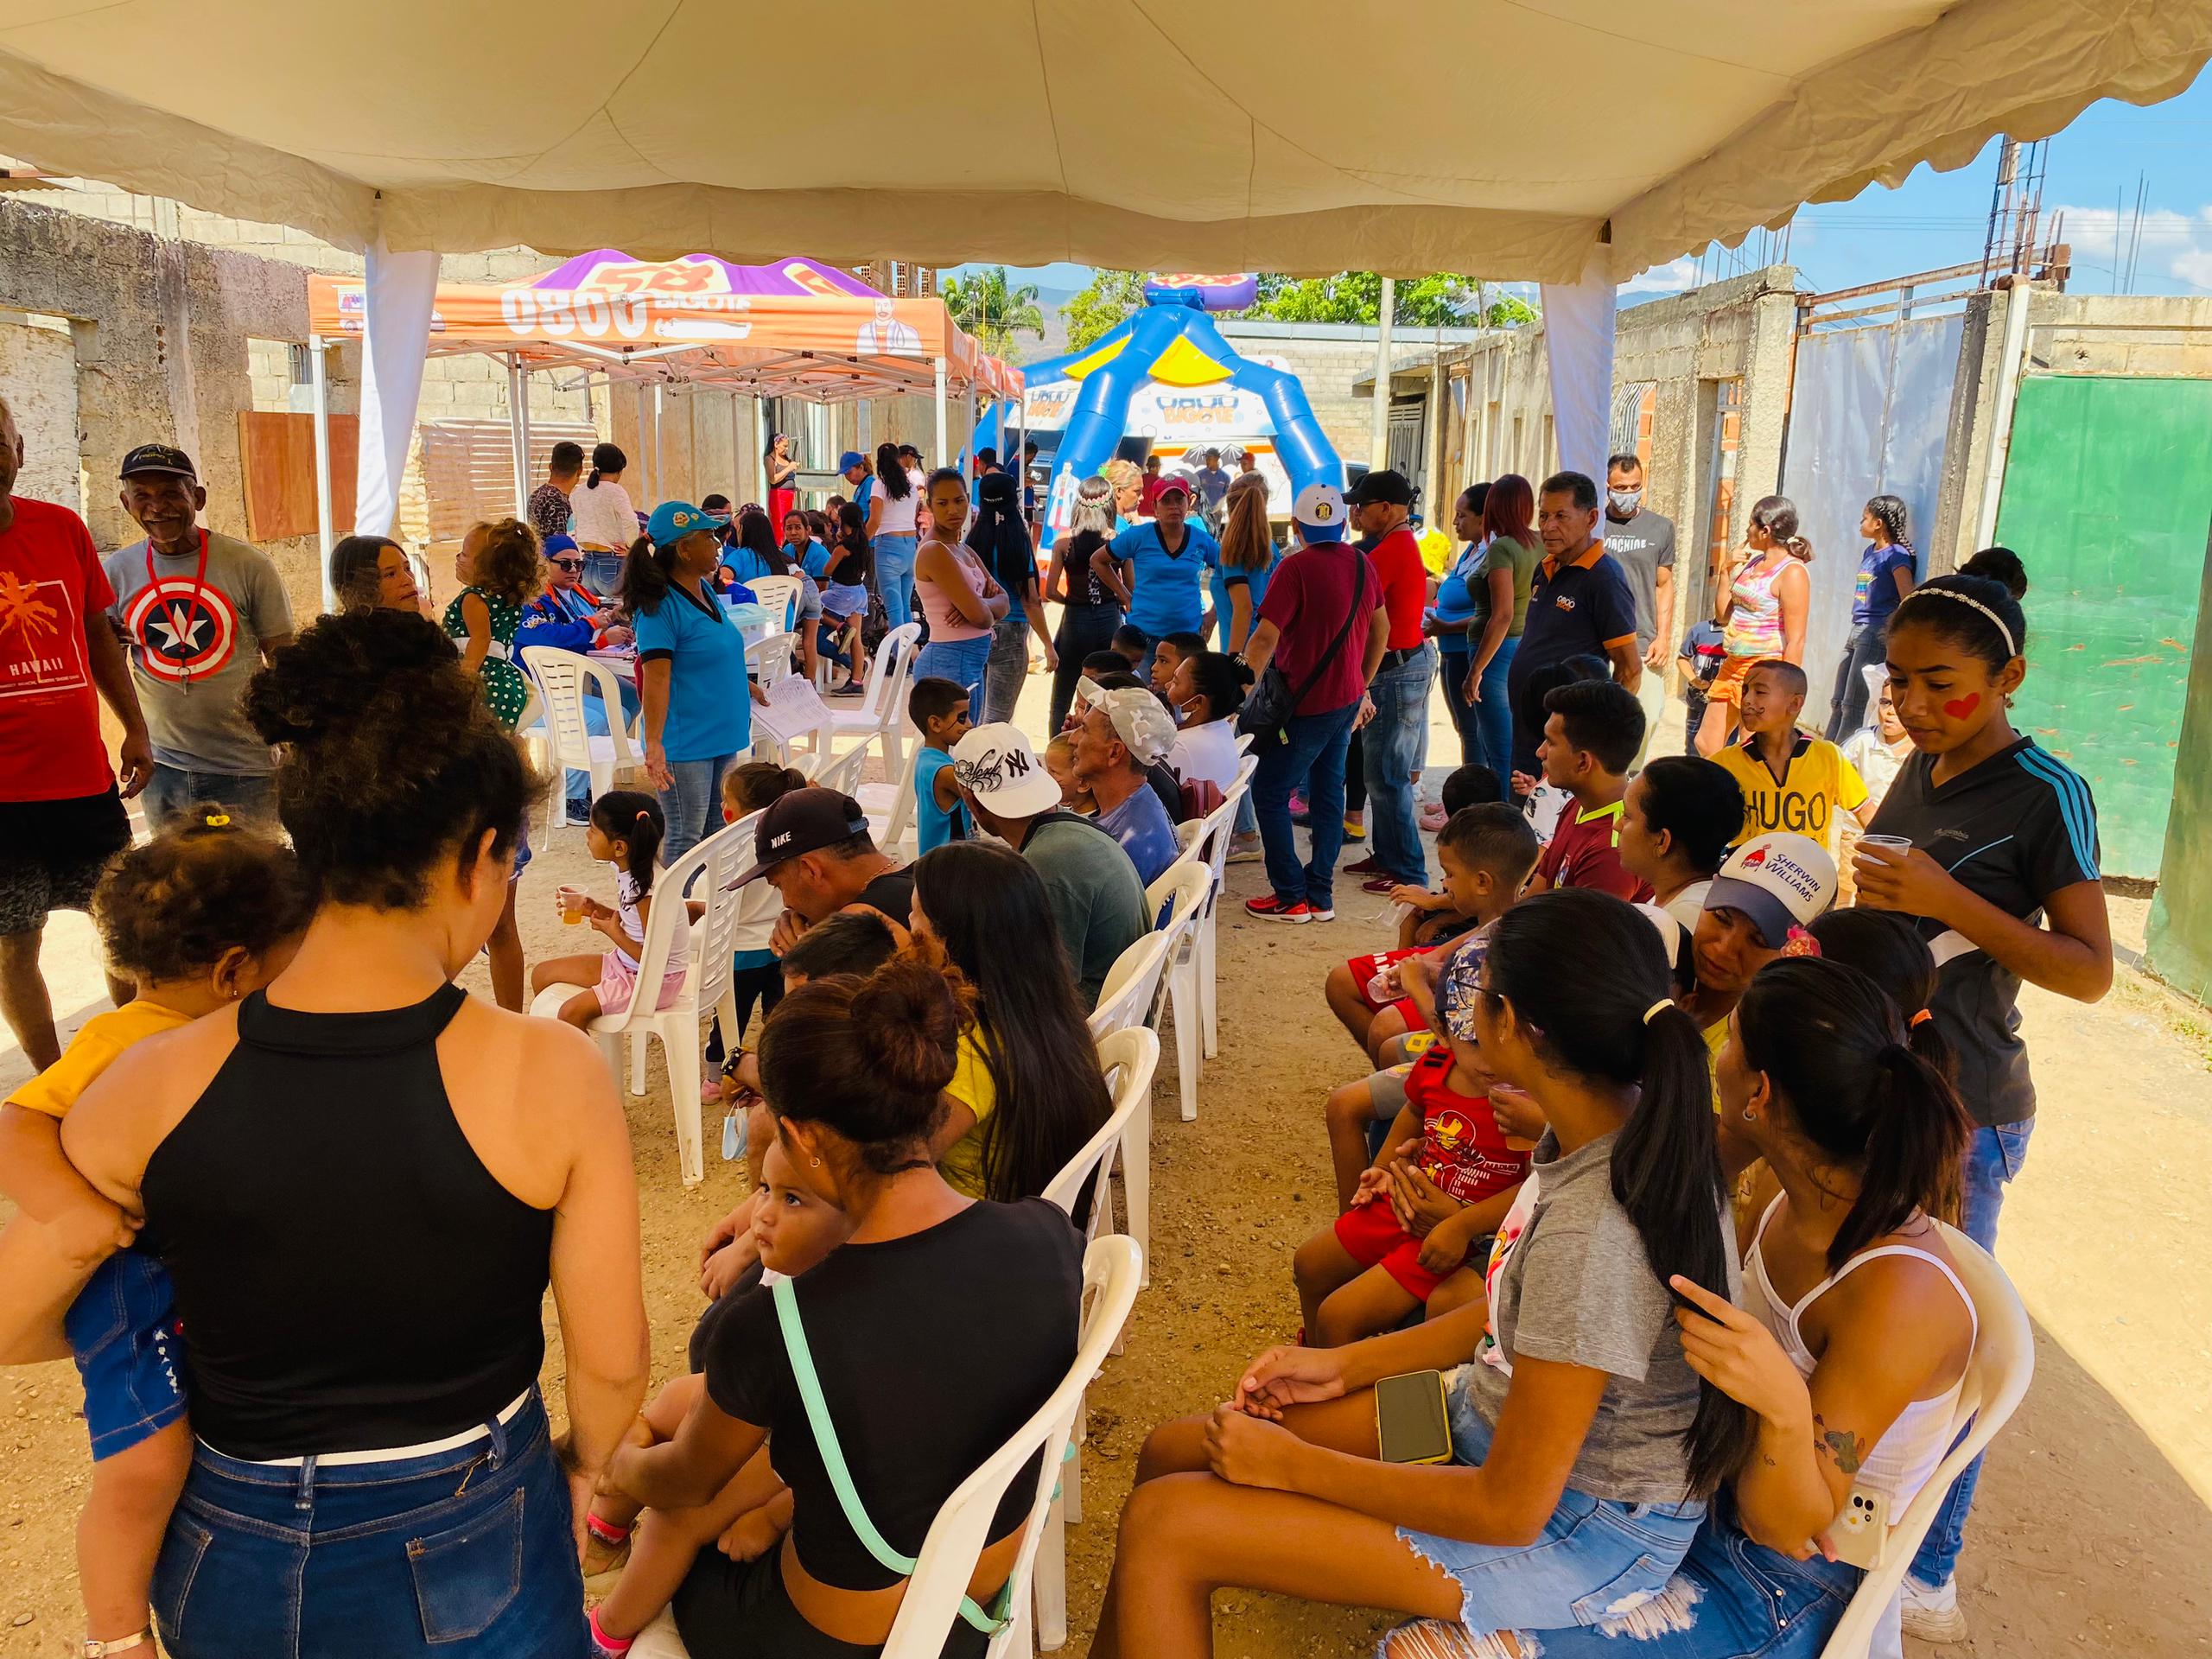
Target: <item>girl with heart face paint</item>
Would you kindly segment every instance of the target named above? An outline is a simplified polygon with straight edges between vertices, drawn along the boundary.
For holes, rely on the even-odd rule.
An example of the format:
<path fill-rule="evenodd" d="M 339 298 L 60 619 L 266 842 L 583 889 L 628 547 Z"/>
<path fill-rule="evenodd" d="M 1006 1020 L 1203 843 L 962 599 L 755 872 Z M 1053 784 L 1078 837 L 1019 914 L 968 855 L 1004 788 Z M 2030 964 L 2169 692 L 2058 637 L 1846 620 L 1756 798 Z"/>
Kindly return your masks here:
<path fill-rule="evenodd" d="M 1961 573 L 1936 578 L 1899 601 L 1885 640 L 1891 697 L 1915 752 L 1905 760 L 1853 858 L 1859 906 L 1909 916 L 1941 966 L 1929 1016 L 1959 1057 L 1958 1091 L 1976 1126 L 1961 1167 L 1961 1226 L 1977 1243 L 1992 1249 L 2005 1186 L 2021 1168 L 2037 1104 L 2025 1050 L 2018 1033 L 2017 997 L 2023 980 L 2085 1002 L 2101 999 L 2112 983 L 2113 956 L 2104 893 L 2099 878 L 2095 805 L 2086 781 L 2011 725 L 2006 705 L 2025 677 L 2026 620 L 2014 595 L 1997 582 Z M 1956 1640 L 1965 1634 L 1952 1580 L 1980 1465 L 1974 1465 L 1953 1485 L 1907 1575 L 1904 1629 L 1927 1638 Z"/>

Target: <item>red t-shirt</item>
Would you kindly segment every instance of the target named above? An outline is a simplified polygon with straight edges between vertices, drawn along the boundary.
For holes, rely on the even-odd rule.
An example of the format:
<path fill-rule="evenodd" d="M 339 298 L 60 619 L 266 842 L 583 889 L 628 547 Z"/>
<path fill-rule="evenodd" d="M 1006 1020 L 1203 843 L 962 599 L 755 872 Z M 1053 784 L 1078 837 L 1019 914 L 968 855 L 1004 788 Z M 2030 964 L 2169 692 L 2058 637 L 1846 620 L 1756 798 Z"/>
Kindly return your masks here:
<path fill-rule="evenodd" d="M 1344 624 L 1348 608 L 1355 611 L 1349 629 L 1293 712 L 1302 715 L 1325 713 L 1357 703 L 1365 692 L 1364 658 L 1370 615 L 1379 602 L 1374 571 L 1367 556 L 1348 543 L 1330 543 L 1304 547 L 1287 556 L 1269 579 L 1260 608 L 1261 619 L 1274 623 L 1281 637 L 1272 660 L 1294 690 L 1305 683 Z"/>
<path fill-rule="evenodd" d="M 1384 602 L 1389 615 L 1389 648 L 1395 651 L 1416 648 L 1424 642 L 1423 613 L 1427 600 L 1427 573 L 1418 543 L 1408 528 L 1402 524 L 1386 535 L 1369 554 L 1382 586 Z"/>
<path fill-rule="evenodd" d="M 1553 887 L 1588 887 L 1609 893 L 1631 902 L 1643 902 L 1653 897 L 1653 888 L 1622 866 L 1618 849 L 1623 803 L 1583 811 L 1570 804 L 1539 861 L 1535 873 L 1548 879 Z"/>
<path fill-rule="evenodd" d="M 99 702 L 88 659 L 87 618 L 104 628 L 114 596 L 85 524 L 73 512 L 49 503 L 15 497 L 13 523 L 0 536 L 0 801 L 64 800 L 102 794 L 114 781 L 99 726 Z"/>
<path fill-rule="evenodd" d="M 1141 514 L 1149 517 L 1154 515 L 1158 499 L 1167 481 L 1164 476 L 1147 475 L 1141 483 L 1139 510 Z"/>
<path fill-rule="evenodd" d="M 1484 1200 L 1526 1179 L 1531 1154 L 1510 1147 L 1485 1096 L 1466 1096 L 1448 1088 L 1446 1083 L 1453 1064 L 1448 1046 L 1440 1042 L 1421 1057 L 1405 1080 L 1407 1103 L 1421 1113 L 1423 1136 L 1418 1163 L 1424 1174 L 1444 1192 L 1466 1205 Z"/>

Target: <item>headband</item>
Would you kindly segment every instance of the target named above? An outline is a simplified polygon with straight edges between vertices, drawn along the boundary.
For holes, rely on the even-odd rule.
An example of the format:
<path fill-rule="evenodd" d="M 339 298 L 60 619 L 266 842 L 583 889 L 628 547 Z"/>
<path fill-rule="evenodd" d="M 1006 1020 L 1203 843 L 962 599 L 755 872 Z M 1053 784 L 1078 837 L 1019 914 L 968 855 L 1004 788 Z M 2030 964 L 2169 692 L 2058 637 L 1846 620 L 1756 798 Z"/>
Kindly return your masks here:
<path fill-rule="evenodd" d="M 1901 604 L 1923 597 L 1940 597 L 1971 607 L 1986 617 L 1998 630 L 2005 646 L 2008 659 L 2019 655 L 2012 631 L 2005 621 L 1992 607 L 1968 595 L 1952 589 L 1927 586 L 1916 588 Z"/>

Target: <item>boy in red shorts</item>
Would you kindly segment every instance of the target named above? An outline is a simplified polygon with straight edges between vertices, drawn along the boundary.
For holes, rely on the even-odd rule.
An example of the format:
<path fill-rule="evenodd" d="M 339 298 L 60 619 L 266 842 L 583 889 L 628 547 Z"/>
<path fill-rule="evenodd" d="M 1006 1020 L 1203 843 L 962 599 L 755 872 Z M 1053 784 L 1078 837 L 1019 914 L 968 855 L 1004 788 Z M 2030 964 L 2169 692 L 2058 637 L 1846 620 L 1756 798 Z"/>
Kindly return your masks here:
<path fill-rule="evenodd" d="M 1476 1044 L 1472 1015 L 1482 952 L 1463 948 L 1444 963 L 1434 997 L 1441 1040 L 1413 1063 L 1404 1077 L 1404 1102 L 1381 1153 L 1359 1178 L 1348 1205 L 1333 1225 L 1300 1246 L 1293 1262 L 1309 1342 L 1317 1346 L 1339 1346 L 1391 1328 L 1418 1308 L 1433 1316 L 1482 1294 L 1481 1276 L 1468 1259 L 1507 1215 L 1527 1173 L 1533 1142 L 1507 1138 L 1486 1098 L 1490 1078 Z M 1409 981 L 1427 991 L 1437 958 L 1423 957 L 1404 964 Z"/>

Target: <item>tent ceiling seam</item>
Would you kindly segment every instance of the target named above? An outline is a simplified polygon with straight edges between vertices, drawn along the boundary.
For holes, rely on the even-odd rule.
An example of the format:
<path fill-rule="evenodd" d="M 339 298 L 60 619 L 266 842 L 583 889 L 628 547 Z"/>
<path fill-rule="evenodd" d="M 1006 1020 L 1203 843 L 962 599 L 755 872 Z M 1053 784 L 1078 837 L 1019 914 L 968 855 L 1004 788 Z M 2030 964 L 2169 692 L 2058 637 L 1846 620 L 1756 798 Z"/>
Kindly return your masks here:
<path fill-rule="evenodd" d="M 603 116 L 610 130 L 638 160 L 666 183 L 683 182 L 671 176 L 625 134 L 609 106 L 642 67 L 686 5 L 687 0 L 672 0 L 666 15 L 604 98 L 574 127 L 552 143 L 532 155 L 525 166 L 534 166 L 575 138 L 596 118 Z"/>

